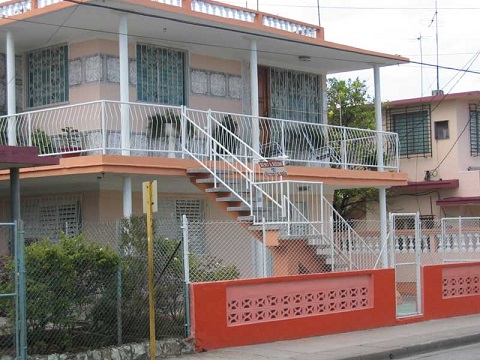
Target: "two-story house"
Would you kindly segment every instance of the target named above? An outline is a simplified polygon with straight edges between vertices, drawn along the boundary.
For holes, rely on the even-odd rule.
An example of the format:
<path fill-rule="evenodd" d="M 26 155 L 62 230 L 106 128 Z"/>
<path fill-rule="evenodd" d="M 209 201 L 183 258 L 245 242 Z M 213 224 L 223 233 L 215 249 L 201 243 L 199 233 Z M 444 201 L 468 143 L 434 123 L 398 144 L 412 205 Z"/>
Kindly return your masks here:
<path fill-rule="evenodd" d="M 475 217 L 480 215 L 480 157 L 480 130 L 479 115 L 480 91 L 464 92 L 393 101 L 386 104 L 384 113 L 387 129 L 399 133 L 400 170 L 408 174 L 409 185 L 394 188 L 389 210 L 407 212 L 419 212 L 425 220 L 459 216 L 466 217 Z"/>
<path fill-rule="evenodd" d="M 5 114 L 0 120 L 0 142 L 8 145 L 37 146 L 41 156 L 61 156 L 59 166 L 25 169 L 20 172 L 22 197 L 21 216 L 26 223 L 27 237 L 33 241 L 43 235 L 54 237 L 54 228 L 73 233 L 85 230 L 89 222 L 114 220 L 142 211 L 142 181 L 158 180 L 159 215 L 177 220 L 184 214 L 195 220 L 215 220 L 236 219 L 253 224 L 261 222 L 289 224 L 293 222 L 322 223 L 335 216 L 327 201 L 336 189 L 347 187 L 376 187 L 380 188 L 381 219 L 386 220 L 385 188 L 406 185 L 406 175 L 398 171 L 398 136 L 381 130 L 380 67 L 407 63 L 407 58 L 357 48 L 327 41 L 322 27 L 209 0 L 170 0 L 76 1 L 14 0 L 1 5 L 0 46 L 6 52 L 0 56 L 0 102 Z M 377 131 L 326 126 L 326 75 L 371 68 L 375 81 Z M 284 165 L 288 177 L 266 177 L 257 164 L 274 159 Z M 0 176 L 2 219 L 9 219 L 8 174 L 4 171 Z M 280 242 L 276 229 L 266 244 L 274 248 Z M 376 166 L 389 171 L 365 171 Z M 386 224 L 383 220 L 382 236 L 386 237 Z M 314 225 L 312 231 L 325 231 Z"/>

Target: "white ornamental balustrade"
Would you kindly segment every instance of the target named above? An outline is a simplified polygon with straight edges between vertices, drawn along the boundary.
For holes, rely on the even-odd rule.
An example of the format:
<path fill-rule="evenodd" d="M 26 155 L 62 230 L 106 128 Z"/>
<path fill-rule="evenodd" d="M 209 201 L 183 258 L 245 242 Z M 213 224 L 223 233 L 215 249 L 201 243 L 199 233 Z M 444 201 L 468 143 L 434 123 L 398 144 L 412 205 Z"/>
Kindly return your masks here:
<path fill-rule="evenodd" d="M 39 0 L 38 3 L 38 8 L 43 8 L 48 6 L 53 5 L 60 2 L 63 2 L 63 0 Z"/>
<path fill-rule="evenodd" d="M 251 11 L 241 10 L 236 8 L 230 7 L 223 5 L 211 3 L 199 0 L 193 0 L 191 4 L 191 10 L 197 12 L 220 17 L 225 18 L 238 20 L 253 23 L 255 19 L 256 13 Z"/>
<path fill-rule="evenodd" d="M 11 3 L 1 6 L 0 9 L 1 14 L 2 18 L 5 18 L 20 14 L 31 10 L 31 1 L 29 0 L 25 0 L 27 1 L 20 1 L 15 3 Z"/>
<path fill-rule="evenodd" d="M 276 17 L 263 15 L 263 25 L 265 26 L 274 28 L 302 35 L 313 38 L 315 38 L 318 36 L 316 35 L 317 29 L 315 27 L 302 24 L 296 23 L 294 21 L 282 19 Z"/>
<path fill-rule="evenodd" d="M 173 6 L 180 7 L 182 6 L 182 0 L 151 0 L 154 2 L 160 3 Z"/>

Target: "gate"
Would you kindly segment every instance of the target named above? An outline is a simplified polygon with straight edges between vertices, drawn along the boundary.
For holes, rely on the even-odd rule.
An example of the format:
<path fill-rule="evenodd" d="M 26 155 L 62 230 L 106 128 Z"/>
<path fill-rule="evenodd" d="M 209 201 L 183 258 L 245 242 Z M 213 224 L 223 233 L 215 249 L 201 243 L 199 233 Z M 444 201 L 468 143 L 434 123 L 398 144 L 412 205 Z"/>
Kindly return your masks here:
<path fill-rule="evenodd" d="M 24 241 L 23 231 L 19 231 L 19 228 L 16 223 L 0 223 L 0 355 L 9 355 L 17 359 L 26 359 L 26 330 L 25 291 Z M 23 293 L 23 297 L 18 295 Z"/>
<path fill-rule="evenodd" d="M 396 301 L 397 317 L 413 316 L 422 314 L 421 279 L 421 225 L 418 213 L 396 213 L 390 215 L 390 257 L 395 270 L 396 288 L 397 292 Z"/>

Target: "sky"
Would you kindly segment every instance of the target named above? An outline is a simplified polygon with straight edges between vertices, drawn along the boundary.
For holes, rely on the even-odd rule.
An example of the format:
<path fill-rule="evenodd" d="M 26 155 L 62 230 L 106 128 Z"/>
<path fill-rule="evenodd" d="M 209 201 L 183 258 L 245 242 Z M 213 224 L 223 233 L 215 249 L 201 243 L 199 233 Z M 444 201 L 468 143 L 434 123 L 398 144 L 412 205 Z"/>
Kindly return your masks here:
<path fill-rule="evenodd" d="M 318 0 L 320 7 L 320 22 L 325 31 L 326 40 L 380 52 L 405 56 L 412 61 L 435 65 L 437 64 L 436 38 L 438 33 L 438 64 L 443 66 L 480 72 L 480 0 L 437 0 L 438 32 L 435 16 L 435 0 Z M 416 65 L 411 63 L 404 65 L 381 68 L 381 87 L 382 101 L 388 101 L 429 96 L 437 87 L 436 67 Z M 257 9 L 257 1 L 259 10 L 313 24 L 318 25 L 317 0 L 226 0 L 221 2 Z M 439 87 L 445 94 L 469 91 L 480 90 L 480 74 L 472 74 L 439 68 Z M 339 74 L 334 77 L 345 79 L 358 77 L 366 82 L 370 93 L 373 97 L 373 70 Z"/>

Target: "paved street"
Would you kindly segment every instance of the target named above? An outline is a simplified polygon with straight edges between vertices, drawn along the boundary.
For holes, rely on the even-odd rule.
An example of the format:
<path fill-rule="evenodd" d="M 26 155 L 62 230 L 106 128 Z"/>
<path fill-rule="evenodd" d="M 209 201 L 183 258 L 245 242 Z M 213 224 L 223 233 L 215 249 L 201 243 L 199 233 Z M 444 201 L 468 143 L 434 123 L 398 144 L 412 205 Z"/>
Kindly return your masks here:
<path fill-rule="evenodd" d="M 439 349 L 457 347 L 480 342 L 480 315 L 467 316 L 409 324 L 347 333 L 262 344 L 216 350 L 198 354 L 182 356 L 181 360 L 202 360 L 207 359 L 238 360 L 275 360 L 282 359 L 305 360 L 346 360 L 361 359 L 378 360 L 406 358 L 422 352 L 435 351 Z M 459 360 L 480 359 L 480 353 L 477 347 L 477 357 L 468 358 L 468 348 L 465 357 L 454 356 Z M 442 359 L 439 357 L 419 357 L 411 359 Z M 453 359 L 453 353 L 447 353 L 445 359 Z M 472 350 L 473 355 L 476 350 Z"/>
<path fill-rule="evenodd" d="M 421 355 L 405 358 L 409 360 L 446 360 L 456 359 L 461 360 L 476 360 L 480 359 L 480 344 L 475 344 L 444 350 L 437 351 Z"/>

